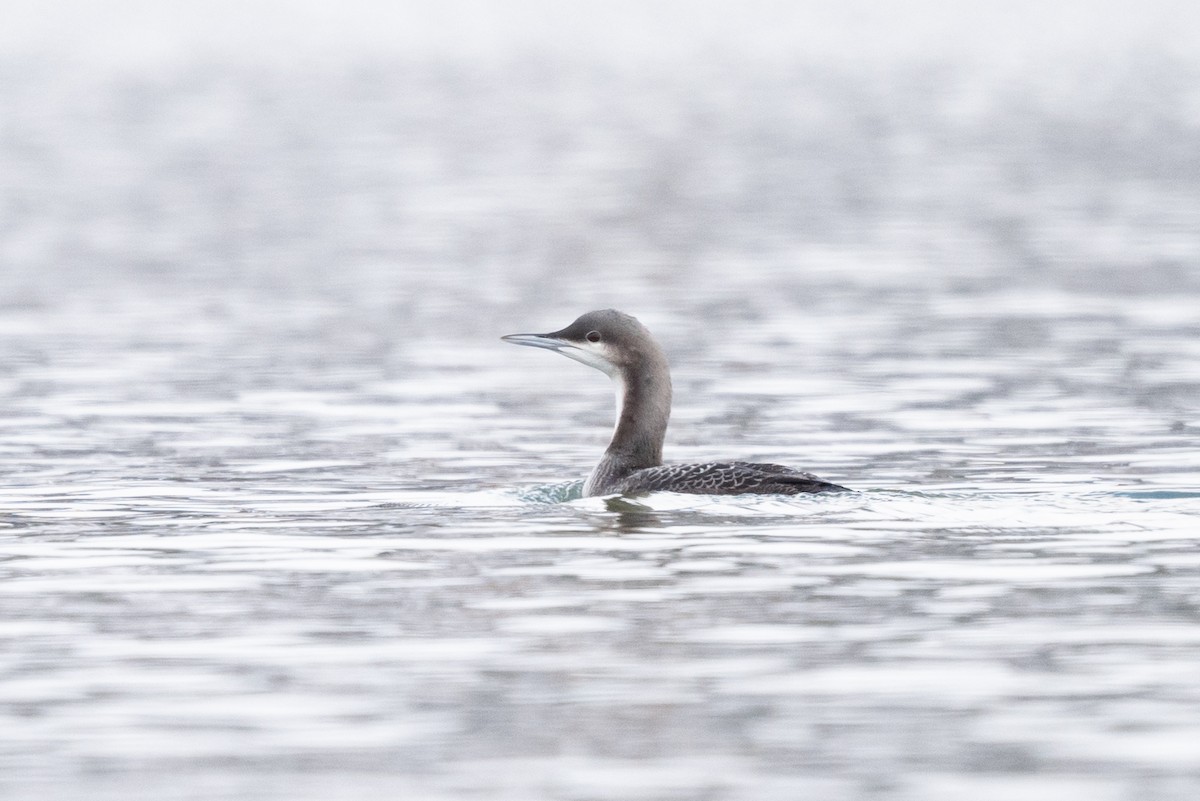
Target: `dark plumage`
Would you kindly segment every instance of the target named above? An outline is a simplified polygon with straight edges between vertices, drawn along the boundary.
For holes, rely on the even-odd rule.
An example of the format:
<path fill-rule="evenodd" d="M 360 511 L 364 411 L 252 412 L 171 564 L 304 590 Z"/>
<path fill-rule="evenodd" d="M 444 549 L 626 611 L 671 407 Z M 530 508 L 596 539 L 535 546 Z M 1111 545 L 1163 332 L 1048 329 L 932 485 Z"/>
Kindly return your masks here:
<path fill-rule="evenodd" d="M 612 491 L 624 494 L 636 494 L 654 491 L 668 491 L 685 493 L 734 495 L 747 494 L 796 494 L 832 491 L 845 491 L 844 487 L 820 479 L 814 475 L 775 464 L 735 461 L 693 464 L 665 465 L 637 470 L 621 481 Z"/>
<path fill-rule="evenodd" d="M 663 466 L 662 447 L 670 413 L 671 387 L 669 367 L 664 353 L 644 326 L 633 317 L 611 309 L 587 313 L 562 330 L 546 334 L 514 334 L 502 338 L 511 343 L 553 350 L 607 373 L 618 385 L 617 426 L 605 454 L 585 483 L 583 495 L 638 494 L 655 491 L 718 495 L 763 494 L 792 494 L 840 491 L 847 489 L 782 465 L 736 461 Z"/>

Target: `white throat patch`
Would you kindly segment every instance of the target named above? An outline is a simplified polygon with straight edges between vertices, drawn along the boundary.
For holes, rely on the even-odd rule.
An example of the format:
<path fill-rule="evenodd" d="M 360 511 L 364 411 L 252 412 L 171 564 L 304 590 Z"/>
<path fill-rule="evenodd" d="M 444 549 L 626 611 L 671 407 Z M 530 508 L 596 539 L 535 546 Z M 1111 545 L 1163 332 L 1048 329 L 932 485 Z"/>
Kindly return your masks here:
<path fill-rule="evenodd" d="M 607 345 L 592 345 L 588 347 L 573 346 L 562 348 L 559 353 L 581 363 L 599 370 L 613 378 L 619 380 L 619 372 L 607 353 Z"/>

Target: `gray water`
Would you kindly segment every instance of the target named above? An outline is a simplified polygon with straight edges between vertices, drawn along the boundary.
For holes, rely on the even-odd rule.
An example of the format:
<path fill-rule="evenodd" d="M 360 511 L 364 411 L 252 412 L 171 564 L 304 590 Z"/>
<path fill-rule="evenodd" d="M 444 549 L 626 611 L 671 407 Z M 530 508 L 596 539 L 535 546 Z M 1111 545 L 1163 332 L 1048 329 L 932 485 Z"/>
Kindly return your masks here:
<path fill-rule="evenodd" d="M 848 799 L 1195 799 L 1200 792 L 1200 98 L 1200 61 L 1139 44 L 1025 61 L 905 50 L 863 60 L 778 46 L 761 59 L 751 43 L 621 54 L 513 44 L 464 52 L 358 50 L 345 42 L 306 61 L 268 60 L 235 41 L 236 59 L 195 46 L 130 64 L 123 44 L 102 57 L 38 48 L 0 61 L 0 798 L 11 799 L 474 799 L 524 801 Z M 612 305 L 639 316 L 661 339 L 674 364 L 676 396 L 667 460 L 746 458 L 796 465 L 859 491 L 830 497 L 569 499 L 610 433 L 613 397 L 604 376 L 551 354 L 503 345 L 500 334 L 558 329 L 583 311 Z"/>

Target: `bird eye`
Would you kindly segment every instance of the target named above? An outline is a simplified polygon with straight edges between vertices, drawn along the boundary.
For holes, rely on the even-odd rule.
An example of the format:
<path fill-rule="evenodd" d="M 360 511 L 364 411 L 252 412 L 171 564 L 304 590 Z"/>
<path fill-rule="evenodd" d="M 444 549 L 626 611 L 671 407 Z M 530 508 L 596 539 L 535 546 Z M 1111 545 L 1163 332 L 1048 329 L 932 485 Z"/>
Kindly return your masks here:
<path fill-rule="evenodd" d="M 601 341 L 601 334 L 597 331 L 591 331 L 586 335 L 586 339 L 590 342 L 595 343 Z"/>

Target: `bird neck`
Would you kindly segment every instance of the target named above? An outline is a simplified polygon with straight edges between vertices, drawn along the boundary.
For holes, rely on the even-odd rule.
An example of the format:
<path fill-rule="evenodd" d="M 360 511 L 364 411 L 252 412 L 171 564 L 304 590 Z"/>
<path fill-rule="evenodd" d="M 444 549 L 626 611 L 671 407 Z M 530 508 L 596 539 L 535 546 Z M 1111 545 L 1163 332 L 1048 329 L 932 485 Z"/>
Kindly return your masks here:
<path fill-rule="evenodd" d="M 614 376 L 617 398 L 616 423 L 613 435 L 601 461 L 593 471 L 584 488 L 584 495 L 605 494 L 624 478 L 637 470 L 661 465 L 663 444 L 670 414 L 672 390 L 669 373 L 663 364 L 662 370 L 624 371 Z"/>

